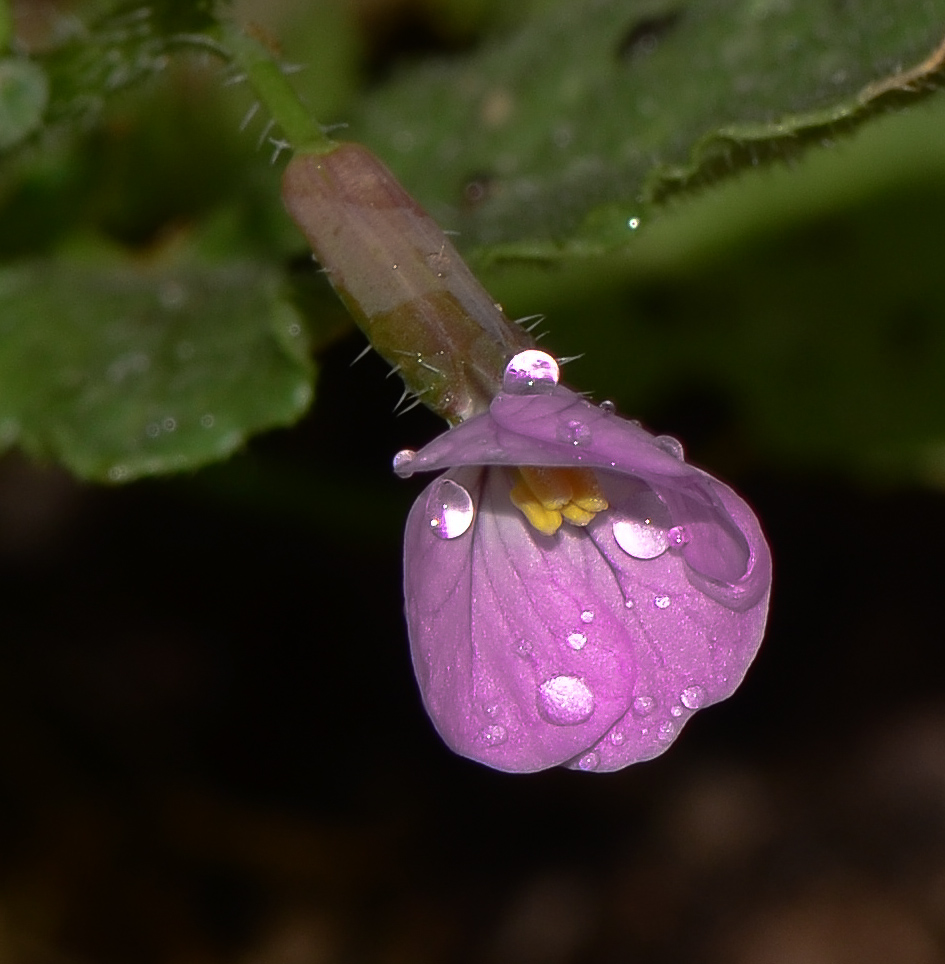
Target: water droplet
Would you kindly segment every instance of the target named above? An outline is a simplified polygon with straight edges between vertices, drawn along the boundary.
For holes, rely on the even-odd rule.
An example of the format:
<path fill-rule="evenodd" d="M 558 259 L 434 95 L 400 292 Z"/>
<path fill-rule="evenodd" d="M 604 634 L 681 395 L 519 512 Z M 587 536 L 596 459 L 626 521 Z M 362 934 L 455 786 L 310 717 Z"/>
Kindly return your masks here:
<path fill-rule="evenodd" d="M 177 424 L 175 419 L 171 417 L 166 417 L 162 423 L 162 428 L 167 432 L 172 432 L 176 430 Z"/>
<path fill-rule="evenodd" d="M 609 735 L 610 742 L 615 746 L 621 746 L 625 739 L 624 734 L 618 730 L 613 730 Z"/>
<path fill-rule="evenodd" d="M 675 705 L 671 707 L 670 712 L 672 716 L 677 717 L 681 716 L 683 712 L 683 706 Z"/>
<path fill-rule="evenodd" d="M 586 624 L 590 624 L 594 619 L 595 615 L 593 611 L 589 610 L 583 610 L 580 616 L 581 621 Z"/>
<path fill-rule="evenodd" d="M 580 650 L 586 645 L 587 639 L 585 634 L 578 632 L 573 632 L 568 637 L 568 643 L 574 650 Z"/>
<path fill-rule="evenodd" d="M 594 697 L 587 685 L 579 678 L 568 676 L 557 676 L 544 681 L 539 687 L 539 712 L 549 722 L 555 725 L 575 725 L 585 722 L 593 714 L 595 707 Z"/>
<path fill-rule="evenodd" d="M 533 349 L 529 349 L 518 353 L 508 362 L 503 378 L 503 391 L 508 394 L 516 395 L 547 394 L 552 392 L 558 383 L 560 373 L 557 361 L 548 353 Z"/>
<path fill-rule="evenodd" d="M 200 422 L 201 426 L 207 429 L 212 428 L 215 423 L 215 416 L 211 413 L 207 413 L 200 417 Z"/>
<path fill-rule="evenodd" d="M 640 717 L 646 717 L 652 713 L 656 706 L 656 701 L 653 697 L 642 695 L 634 699 L 632 705 L 633 712 Z"/>
<path fill-rule="evenodd" d="M 659 435 L 654 440 L 658 447 L 668 454 L 681 461 L 684 460 L 684 452 L 682 444 L 674 437 L 667 435 Z"/>
<path fill-rule="evenodd" d="M 570 419 L 557 426 L 556 435 L 559 441 L 572 445 L 576 447 L 589 445 L 592 440 L 592 433 L 590 428 L 587 424 L 580 420 L 574 419 Z"/>
<path fill-rule="evenodd" d="M 632 230 L 637 230 L 639 227 L 641 222 L 638 217 L 630 217 L 627 222 L 627 226 Z"/>
<path fill-rule="evenodd" d="M 521 658 L 526 659 L 531 658 L 533 651 L 531 644 L 526 639 L 521 639 L 515 644 L 514 649 L 515 654 Z"/>
<path fill-rule="evenodd" d="M 445 244 L 444 248 L 437 252 L 425 256 L 425 261 L 427 265 L 437 278 L 442 278 L 449 273 L 450 267 L 450 257 L 445 251 Z"/>
<path fill-rule="evenodd" d="M 300 336 L 301 332 L 301 326 L 297 323 L 290 323 L 287 328 L 288 334 L 292 337 L 296 337 Z"/>
<path fill-rule="evenodd" d="M 666 532 L 662 527 L 654 525 L 649 518 L 639 520 L 620 515 L 613 523 L 613 534 L 618 546 L 633 558 L 644 560 L 653 559 L 663 554 L 670 547 Z"/>
<path fill-rule="evenodd" d="M 160 425 L 155 422 L 148 424 L 145 429 L 146 435 L 150 438 L 157 438 L 160 434 Z"/>
<path fill-rule="evenodd" d="M 654 598 L 654 605 L 661 610 L 667 609 L 671 603 L 670 597 L 666 595 L 659 595 Z"/>
<path fill-rule="evenodd" d="M 668 742 L 672 740 L 675 733 L 675 723 L 669 719 L 660 724 L 658 732 L 658 739 L 662 742 Z"/>
<path fill-rule="evenodd" d="M 583 771 L 593 771 L 599 766 L 600 760 L 598 754 L 594 751 L 589 751 L 580 758 L 578 762 L 578 768 Z"/>
<path fill-rule="evenodd" d="M 680 548 L 690 542 L 690 535 L 685 526 L 672 526 L 667 533 L 667 538 L 671 547 Z"/>
<path fill-rule="evenodd" d="M 616 405 L 613 401 L 609 400 L 605 400 L 600 403 L 599 408 L 603 411 L 609 414 L 614 414 L 616 411 Z"/>
<path fill-rule="evenodd" d="M 404 449 L 396 453 L 393 460 L 393 467 L 395 471 L 408 465 L 413 461 L 416 456 L 416 450 Z"/>
<path fill-rule="evenodd" d="M 127 466 L 121 464 L 117 464 L 109 468 L 107 475 L 108 475 L 109 480 L 117 482 L 122 481 L 128 477 L 129 473 Z"/>
<path fill-rule="evenodd" d="M 466 489 L 451 479 L 441 479 L 433 484 L 427 503 L 427 516 L 432 532 L 441 539 L 454 539 L 464 534 L 471 526 L 474 515 L 474 508 L 472 498 Z"/>
<path fill-rule="evenodd" d="M 634 608 L 634 601 L 631 599 L 627 599 L 625 603 L 625 608 L 630 609 Z"/>
<path fill-rule="evenodd" d="M 695 710 L 701 707 L 705 701 L 706 695 L 704 688 L 696 684 L 685 688 L 680 695 L 680 699 L 684 706 L 691 710 Z"/>
<path fill-rule="evenodd" d="M 506 728 L 500 724 L 494 724 L 483 727 L 479 734 L 481 740 L 489 746 L 499 746 L 506 742 L 508 735 Z"/>

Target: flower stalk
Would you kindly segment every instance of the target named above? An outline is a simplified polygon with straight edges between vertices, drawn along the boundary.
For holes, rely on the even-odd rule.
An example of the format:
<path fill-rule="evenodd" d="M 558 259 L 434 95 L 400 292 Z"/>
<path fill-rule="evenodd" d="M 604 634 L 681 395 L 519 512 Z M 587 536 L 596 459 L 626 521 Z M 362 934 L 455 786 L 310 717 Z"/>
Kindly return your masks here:
<path fill-rule="evenodd" d="M 448 236 L 406 191 L 381 161 L 362 145 L 331 141 L 308 113 L 267 49 L 253 37 L 230 25 L 224 39 L 260 99 L 282 129 L 294 153 L 283 175 L 282 194 L 287 211 L 302 231 L 337 294 L 378 353 L 398 371 L 408 393 L 454 425 L 485 410 L 501 389 L 504 368 L 511 356 L 535 344 L 526 331 L 509 320 L 465 264 Z"/>

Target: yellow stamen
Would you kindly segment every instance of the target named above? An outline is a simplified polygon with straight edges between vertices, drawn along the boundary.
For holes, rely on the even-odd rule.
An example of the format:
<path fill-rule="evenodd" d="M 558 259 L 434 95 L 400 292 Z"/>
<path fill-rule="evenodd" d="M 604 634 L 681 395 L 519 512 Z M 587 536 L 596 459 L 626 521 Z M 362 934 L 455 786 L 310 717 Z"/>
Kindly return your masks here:
<path fill-rule="evenodd" d="M 566 475 L 570 482 L 572 492 L 571 501 L 577 506 L 584 510 L 593 514 L 607 509 L 609 506 L 596 477 L 591 469 L 579 468 L 559 469 Z"/>
<path fill-rule="evenodd" d="M 516 483 L 510 493 L 511 502 L 525 515 L 527 521 L 536 529 L 546 535 L 553 535 L 559 528 L 563 520 L 577 526 L 586 526 L 598 512 L 608 508 L 608 503 L 593 472 L 583 468 L 549 467 L 535 467 L 525 466 L 518 470 Z"/>
<path fill-rule="evenodd" d="M 524 466 L 519 469 L 520 476 L 533 495 L 546 509 L 556 510 L 568 504 L 572 499 L 573 495 L 570 481 L 566 473 L 555 468 Z"/>
<path fill-rule="evenodd" d="M 544 535 L 553 535 L 561 525 L 562 519 L 561 513 L 553 509 L 548 509 L 537 500 L 525 481 L 521 481 L 511 489 L 510 496 L 513 505 L 523 513 L 527 521 L 536 529 Z"/>
<path fill-rule="evenodd" d="M 577 526 L 586 526 L 595 517 L 595 512 L 586 510 L 580 507 L 575 502 L 571 502 L 560 510 L 561 514 L 565 521 Z"/>

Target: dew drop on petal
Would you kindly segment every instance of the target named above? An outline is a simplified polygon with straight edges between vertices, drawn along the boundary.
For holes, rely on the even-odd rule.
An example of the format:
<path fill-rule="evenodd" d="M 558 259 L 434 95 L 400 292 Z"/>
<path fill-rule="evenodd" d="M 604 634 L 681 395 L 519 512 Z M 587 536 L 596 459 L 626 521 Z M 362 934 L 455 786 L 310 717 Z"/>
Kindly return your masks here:
<path fill-rule="evenodd" d="M 610 742 L 615 746 L 619 746 L 623 744 L 625 737 L 621 731 L 617 730 L 613 730 L 609 735 Z"/>
<path fill-rule="evenodd" d="M 568 676 L 556 676 L 544 681 L 539 687 L 538 700 L 540 713 L 550 723 L 563 726 L 583 723 L 593 714 L 595 707 L 593 694 L 586 684 L 579 678 Z"/>
<path fill-rule="evenodd" d="M 654 605 L 661 610 L 667 609 L 671 603 L 670 597 L 666 595 L 659 595 L 654 598 Z"/>
<path fill-rule="evenodd" d="M 587 636 L 583 633 L 575 632 L 568 635 L 568 643 L 574 650 L 581 650 L 587 644 Z"/>
<path fill-rule="evenodd" d="M 395 471 L 411 463 L 416 455 L 416 450 L 404 449 L 396 453 L 393 460 L 393 467 Z"/>
<path fill-rule="evenodd" d="M 703 687 L 696 685 L 692 685 L 685 688 L 680 695 L 680 699 L 683 705 L 689 709 L 696 710 L 702 706 L 706 697 L 706 693 Z"/>
<path fill-rule="evenodd" d="M 508 734 L 506 728 L 500 724 L 492 724 L 484 727 L 479 734 L 481 740 L 488 746 L 499 746 L 506 742 Z"/>
<path fill-rule="evenodd" d="M 658 739 L 662 742 L 668 742 L 672 740 L 675 733 L 675 723 L 669 719 L 660 724 L 658 732 Z"/>
<path fill-rule="evenodd" d="M 578 762 L 578 768 L 583 771 L 593 771 L 599 766 L 600 760 L 598 754 L 594 751 L 589 751 L 580 758 Z"/>
<path fill-rule="evenodd" d="M 559 441 L 578 447 L 589 445 L 592 440 L 592 431 L 586 423 L 577 419 L 569 419 L 559 424 L 556 430 L 556 436 Z"/>
<path fill-rule="evenodd" d="M 663 554 L 669 547 L 666 530 L 645 520 L 639 520 L 620 515 L 613 523 L 613 535 L 619 547 L 633 558 L 644 560 L 653 559 Z"/>
<path fill-rule="evenodd" d="M 427 503 L 427 516 L 432 533 L 444 540 L 453 539 L 463 535 L 471 526 L 474 515 L 474 509 L 472 499 L 468 491 L 462 486 L 450 479 L 441 479 L 433 484 Z"/>
<path fill-rule="evenodd" d="M 609 400 L 605 400 L 600 403 L 599 408 L 606 413 L 610 414 L 614 414 L 616 411 L 616 405 L 613 401 Z"/>
<path fill-rule="evenodd" d="M 668 454 L 681 461 L 684 460 L 684 452 L 682 444 L 674 437 L 667 435 L 656 436 L 654 440 L 658 447 Z"/>
<path fill-rule="evenodd" d="M 593 622 L 594 618 L 594 612 L 590 610 L 583 610 L 580 616 L 581 621 L 586 624 Z"/>
<path fill-rule="evenodd" d="M 683 706 L 675 705 L 671 707 L 670 712 L 672 716 L 677 717 L 681 716 L 683 712 Z"/>
<path fill-rule="evenodd" d="M 557 361 L 548 353 L 534 349 L 529 349 L 518 353 L 508 362 L 503 378 L 503 391 L 507 394 L 518 395 L 547 394 L 553 391 L 559 380 L 559 367 Z"/>
<path fill-rule="evenodd" d="M 667 531 L 667 538 L 670 546 L 678 548 L 687 545 L 690 541 L 690 535 L 685 526 L 674 526 Z"/>
<path fill-rule="evenodd" d="M 645 717 L 650 715 L 655 708 L 656 702 L 654 698 L 650 696 L 642 695 L 634 699 L 632 705 L 633 712 L 640 717 Z"/>

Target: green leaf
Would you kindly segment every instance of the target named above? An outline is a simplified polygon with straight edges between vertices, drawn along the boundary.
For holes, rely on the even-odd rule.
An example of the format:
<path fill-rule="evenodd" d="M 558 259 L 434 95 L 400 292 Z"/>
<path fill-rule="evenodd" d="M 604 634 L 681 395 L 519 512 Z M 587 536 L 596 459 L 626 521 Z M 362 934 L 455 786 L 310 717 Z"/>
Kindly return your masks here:
<path fill-rule="evenodd" d="M 774 155 L 790 154 L 927 90 L 939 75 L 945 50 L 945 0 L 904 3 L 896 0 L 562 0 L 539 10 L 531 20 L 466 57 L 415 66 L 372 95 L 351 123 L 351 137 L 373 146 L 444 226 L 459 230 L 463 247 L 484 249 L 494 256 L 591 255 L 629 242 L 669 196 Z"/>
<path fill-rule="evenodd" d="M 103 481 L 127 481 L 139 476 L 191 469 L 228 456 L 253 432 L 294 422 L 307 409 L 313 395 L 313 374 L 305 331 L 272 272 L 250 263 L 158 269 L 54 263 L 31 263 L 0 270 L 0 446 L 19 442 L 31 453 L 58 459 L 80 477 Z"/>
<path fill-rule="evenodd" d="M 48 100 L 48 85 L 45 73 L 35 64 L 25 58 L 15 57 L 0 58 L 0 151 L 6 150 L 18 144 L 39 129 Z"/>

